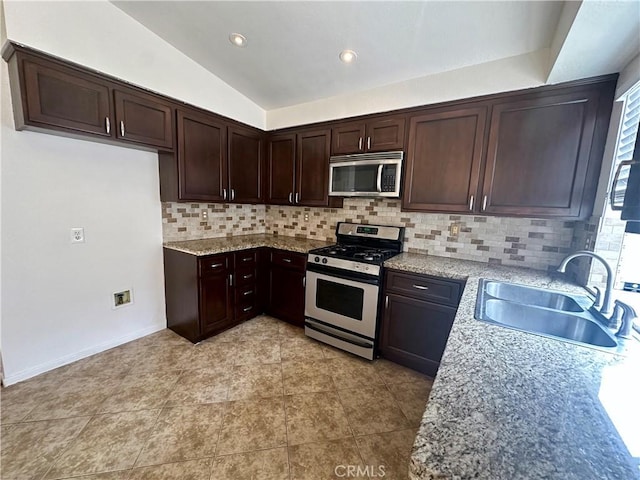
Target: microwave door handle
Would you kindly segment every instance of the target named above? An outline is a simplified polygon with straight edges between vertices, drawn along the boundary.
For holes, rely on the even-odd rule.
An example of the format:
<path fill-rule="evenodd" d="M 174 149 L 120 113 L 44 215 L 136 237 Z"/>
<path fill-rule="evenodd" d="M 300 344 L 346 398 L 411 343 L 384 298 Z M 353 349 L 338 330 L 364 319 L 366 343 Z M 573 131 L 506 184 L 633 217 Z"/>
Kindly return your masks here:
<path fill-rule="evenodd" d="M 380 194 L 382 191 L 382 173 L 384 165 L 382 164 L 381 163 L 378 167 L 377 178 L 376 187 L 377 185 L 377 190 Z"/>

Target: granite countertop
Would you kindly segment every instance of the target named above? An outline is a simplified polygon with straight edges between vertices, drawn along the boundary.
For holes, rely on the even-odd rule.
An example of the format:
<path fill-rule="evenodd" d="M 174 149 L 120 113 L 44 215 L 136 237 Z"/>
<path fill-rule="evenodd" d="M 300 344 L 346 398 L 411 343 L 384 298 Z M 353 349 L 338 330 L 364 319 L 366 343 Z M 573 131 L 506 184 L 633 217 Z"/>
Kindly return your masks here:
<path fill-rule="evenodd" d="M 199 256 L 230 252 L 259 247 L 269 247 L 302 253 L 306 253 L 310 250 L 330 245 L 336 242 L 331 242 L 265 234 L 254 234 L 249 235 L 192 240 L 187 241 L 167 242 L 163 247 Z"/>
<path fill-rule="evenodd" d="M 583 289 L 569 283 L 560 275 L 525 269 L 494 266 L 482 263 L 404 253 L 385 262 L 385 267 L 467 281 L 435 382 L 413 448 L 409 471 L 411 479 L 552 479 L 565 480 L 640 479 L 640 394 L 638 341 L 631 341 L 626 355 L 617 355 L 484 323 L 473 319 L 479 278 L 487 278 L 558 290 L 585 293 Z"/>

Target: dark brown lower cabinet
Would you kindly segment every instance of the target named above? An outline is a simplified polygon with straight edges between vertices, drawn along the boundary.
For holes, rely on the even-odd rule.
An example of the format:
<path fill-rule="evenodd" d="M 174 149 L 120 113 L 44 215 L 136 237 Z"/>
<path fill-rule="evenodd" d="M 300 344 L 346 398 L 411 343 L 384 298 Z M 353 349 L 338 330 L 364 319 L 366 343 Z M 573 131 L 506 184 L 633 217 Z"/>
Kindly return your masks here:
<path fill-rule="evenodd" d="M 435 376 L 455 317 L 463 283 L 428 276 L 388 271 L 385 277 L 385 299 L 380 348 L 382 356 L 392 361 L 431 376 Z"/>
<path fill-rule="evenodd" d="M 271 254 L 270 277 L 269 281 L 270 287 L 269 303 L 267 311 L 270 315 L 300 327 L 304 326 L 304 313 L 305 275 L 306 255 L 279 250 L 272 250 Z"/>

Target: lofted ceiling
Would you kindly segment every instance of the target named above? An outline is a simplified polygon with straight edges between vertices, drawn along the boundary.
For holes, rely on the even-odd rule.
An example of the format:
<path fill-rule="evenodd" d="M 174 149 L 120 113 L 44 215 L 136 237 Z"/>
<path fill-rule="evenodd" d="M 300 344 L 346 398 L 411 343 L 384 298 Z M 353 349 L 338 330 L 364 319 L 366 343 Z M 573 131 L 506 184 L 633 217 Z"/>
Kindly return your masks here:
<path fill-rule="evenodd" d="M 580 78 L 582 69 L 593 75 L 617 71 L 611 61 L 593 66 L 586 57 L 579 37 L 593 33 L 593 25 L 564 43 L 580 17 L 574 12 L 565 21 L 563 37 L 558 40 L 557 30 L 565 2 L 547 1 L 363 1 L 354 2 L 304 1 L 111 1 L 114 5 L 266 110 L 278 108 L 363 90 L 550 48 L 553 42 L 565 47 L 549 65 L 565 73 L 554 77 L 553 82 Z M 632 20 L 624 35 L 618 31 L 619 43 L 632 40 L 640 19 L 634 20 L 631 7 Z M 346 66 L 337 57 L 343 49 L 353 49 L 358 55 L 355 63 Z M 243 48 L 234 47 L 227 38 L 231 32 L 242 33 L 249 43 Z M 581 54 L 579 59 L 572 55 L 572 48 Z M 600 49 L 599 58 L 608 56 Z M 622 57 L 617 63 L 630 60 Z M 639 5 L 636 0 L 627 3 Z"/>

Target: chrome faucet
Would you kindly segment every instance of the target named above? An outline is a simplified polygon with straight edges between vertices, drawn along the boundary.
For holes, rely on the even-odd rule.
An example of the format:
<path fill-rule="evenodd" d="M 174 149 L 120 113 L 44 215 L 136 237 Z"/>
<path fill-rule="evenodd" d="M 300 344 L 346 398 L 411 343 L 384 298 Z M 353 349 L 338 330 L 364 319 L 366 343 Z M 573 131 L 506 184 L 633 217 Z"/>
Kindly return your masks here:
<path fill-rule="evenodd" d="M 613 283 L 613 275 L 611 267 L 605 259 L 599 255 L 598 255 L 593 252 L 585 250 L 581 250 L 569 255 L 563 259 L 557 270 L 559 273 L 565 273 L 567 264 L 576 257 L 587 256 L 599 260 L 604 265 L 607 274 L 606 285 L 602 307 L 600 308 L 600 312 L 604 315 L 609 315 L 613 313 L 612 295 Z"/>

